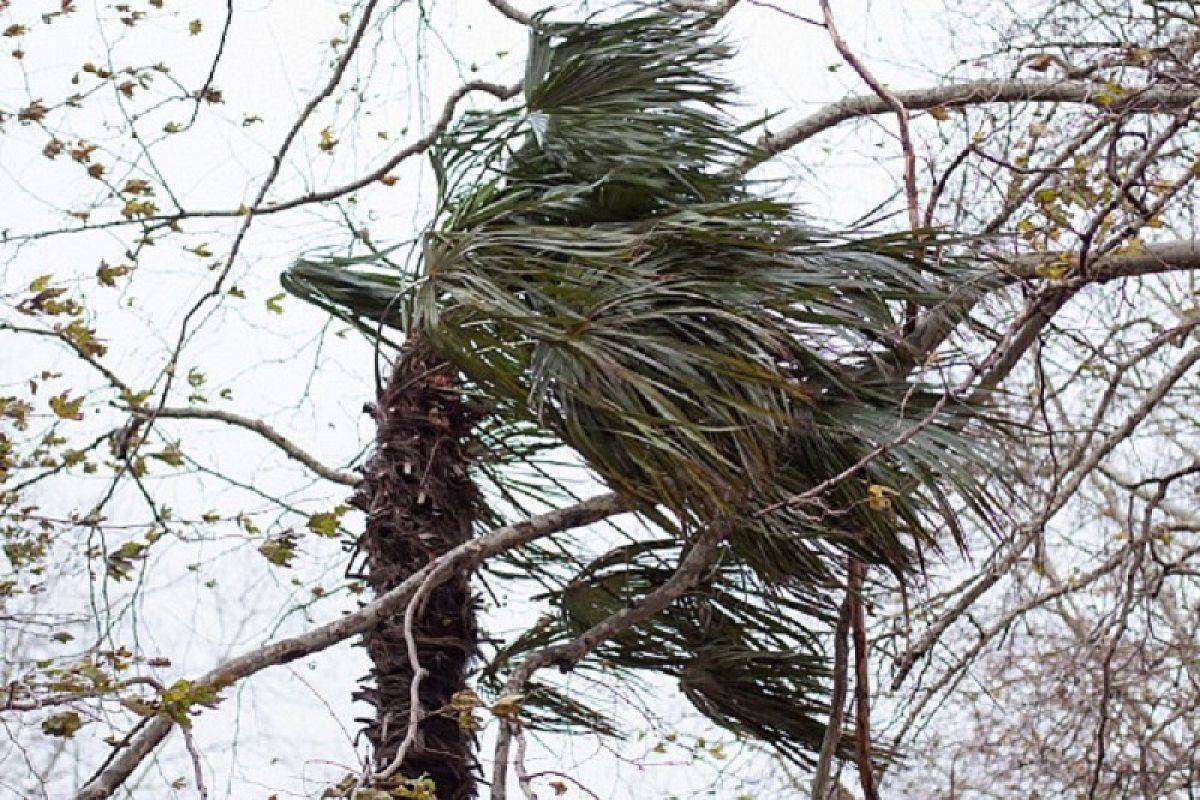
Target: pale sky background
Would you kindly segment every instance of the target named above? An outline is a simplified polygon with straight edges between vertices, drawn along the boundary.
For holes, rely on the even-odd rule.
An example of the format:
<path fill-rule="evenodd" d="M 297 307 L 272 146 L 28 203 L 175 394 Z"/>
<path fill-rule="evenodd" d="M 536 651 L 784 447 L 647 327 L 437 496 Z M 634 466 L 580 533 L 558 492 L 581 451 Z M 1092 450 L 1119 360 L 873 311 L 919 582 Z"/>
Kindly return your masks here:
<path fill-rule="evenodd" d="M 343 214 L 381 246 L 409 239 L 427 222 L 431 196 L 429 173 L 422 158 L 402 165 L 396 186 L 371 186 L 349 201 L 257 219 L 234 270 L 233 283 L 247 295 L 211 308 L 199 335 L 185 348 L 181 372 L 203 372 L 203 393 L 212 404 L 265 419 L 328 464 L 347 467 L 371 436 L 359 407 L 373 393 L 371 349 L 290 296 L 280 316 L 266 310 L 282 269 L 305 252 L 348 242 Z M 342 592 L 312 603 L 311 586 L 339 587 L 346 560 L 337 543 L 305 539 L 294 571 L 272 569 L 232 523 L 217 523 L 202 541 L 160 540 L 136 583 L 109 584 L 108 614 L 75 627 L 81 643 L 105 628 L 110 641 L 172 658 L 163 680 L 199 674 L 221 659 L 333 617 L 354 605 Z M 431 32 L 418 35 L 410 2 L 373 30 L 349 75 L 362 97 L 343 91 L 315 113 L 270 195 L 275 199 L 343 183 L 426 131 L 449 91 L 473 76 L 508 84 L 520 77 L 526 34 L 481 0 L 440 0 L 429 7 Z M 155 164 L 186 208 L 230 209 L 250 199 L 295 112 L 326 78 L 343 2 L 240 2 L 216 83 L 225 93 L 224 105 L 204 109 L 195 130 L 171 137 L 160 133 L 164 124 L 185 121 L 190 108 L 177 102 L 140 119 Z M 367 666 L 360 650 L 345 646 L 260 674 L 230 690 L 224 703 L 199 717 L 194 727 L 212 798 L 311 797 L 354 762 L 352 688 Z M 56 237 L 17 247 L 0 243 L 0 294 L 18 296 L 41 273 L 80 287 L 94 303 L 94 322 L 111 349 L 104 362 L 133 384 L 147 388 L 159 372 L 183 311 L 211 282 L 207 266 L 225 254 L 234 222 L 197 220 L 144 255 L 129 289 L 96 289 L 94 275 L 99 259 L 121 264 L 127 238 L 102 232 Z M 103 66 L 109 52 L 123 65 L 165 62 L 189 89 L 202 84 L 223 18 L 223 3 L 170 1 L 134 30 L 120 24 L 111 6 L 80 1 L 78 14 L 29 35 L 24 62 L 0 59 L 0 108 L 12 111 L 39 97 L 56 97 L 85 60 Z M 731 73 L 744 87 L 744 118 L 779 112 L 774 130 L 863 86 L 832 49 L 824 31 L 745 0 L 724 25 L 739 51 Z M 891 119 L 839 127 L 760 171 L 763 176 L 793 178 L 794 199 L 818 220 L 846 224 L 887 198 L 897 188 L 899 155 Z M 682 745 L 695 743 L 688 734 L 656 755 L 660 737 L 633 714 L 626 725 L 635 738 L 616 753 L 592 737 L 550 739 L 530 757 L 530 770 L 563 768 L 603 798 L 690 796 L 749 761 L 692 761 Z M 988 32 L 955 24 L 941 2 L 839 2 L 836 9 L 844 35 L 881 78 L 896 87 L 930 86 L 953 66 L 958 52 L 979 52 Z M 82 208 L 103 188 L 77 170 L 41 157 L 47 134 L 9 121 L 0 137 L 0 229 L 17 233 L 79 225 L 63 212 Z M 342 487 L 317 482 L 250 434 L 190 420 L 159 425 L 203 466 L 282 497 L 303 513 L 327 510 L 349 493 Z M 303 524 L 303 517 L 253 514 L 270 504 L 212 476 L 179 479 L 158 468 L 149 482 L 182 517 L 195 518 L 208 509 L 245 509 L 267 533 Z M 138 157 L 138 144 L 122 135 L 127 123 L 114 95 L 65 117 L 68 131 L 101 143 L 113 182 L 152 175 L 144 158 L 132 172 L 120 162 Z M 68 381 L 95 380 L 59 349 L 31 347 L 0 337 L 0 392 L 39 366 L 67 371 Z M 98 766 L 104 746 L 91 745 L 87 729 L 45 776 L 53 798 Z M 192 788 L 172 795 L 163 784 L 191 772 L 176 733 L 150 769 L 139 797 L 196 797 Z M 61 594 L 39 599 L 39 610 L 77 610 L 89 593 L 80 540 L 59 543 L 72 566 Z M 16 746 L 0 736 L 0 798 L 34 793 Z M 730 741 L 691 717 L 664 685 L 656 711 L 683 732 Z M 93 503 L 100 480 L 80 477 L 73 496 L 38 496 L 44 506 L 66 513 Z M 109 522 L 144 523 L 145 510 L 131 489 L 108 507 Z M 490 611 L 490 629 L 502 631 L 535 611 L 514 598 L 511 608 Z M 18 0 L 0 15 L 0 28 L 44 12 L 43 3 Z M 89 405 L 84 425 L 99 434 L 118 419 L 103 405 Z M 576 681 L 567 685 L 621 718 L 620 702 Z M 6 732 L 21 742 L 46 741 L 17 730 L 22 720 L 9 716 Z M 316 147 L 326 125 L 339 140 L 331 155 Z M 800 14 L 818 16 L 816 2 L 779 2 Z M 745 776 L 768 779 L 772 766 L 759 758 Z M 756 789 L 723 782 L 720 798 Z M 189 384 L 181 379 L 171 404 L 185 405 Z M 22 647 L 0 634 L 6 660 Z M 187 35 L 192 19 L 203 22 L 199 36 Z M 143 110 L 140 89 L 128 109 Z"/>

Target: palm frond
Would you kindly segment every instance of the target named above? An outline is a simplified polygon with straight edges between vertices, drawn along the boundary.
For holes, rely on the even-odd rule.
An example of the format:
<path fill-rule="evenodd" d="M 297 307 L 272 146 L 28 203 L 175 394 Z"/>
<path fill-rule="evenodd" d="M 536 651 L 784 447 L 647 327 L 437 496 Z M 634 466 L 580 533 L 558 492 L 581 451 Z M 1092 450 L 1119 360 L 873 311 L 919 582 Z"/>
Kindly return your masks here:
<path fill-rule="evenodd" d="M 464 389 L 485 416 L 481 429 L 494 469 L 543 456 L 562 443 L 613 489 L 635 499 L 670 538 L 627 544 L 586 565 L 544 546 L 517 557 L 544 584 L 555 615 L 497 653 L 482 681 L 526 651 L 570 638 L 663 582 L 673 569 L 690 531 L 715 519 L 738 519 L 718 566 L 670 610 L 599 645 L 594 658 L 619 670 L 674 676 L 699 710 L 729 729 L 764 738 L 800 762 L 821 743 L 828 664 L 820 633 L 830 625 L 829 597 L 848 553 L 901 574 L 912 566 L 911 547 L 934 543 L 939 530 L 956 528 L 948 492 L 984 516 L 990 509 L 981 481 L 992 463 L 967 424 L 979 411 L 944 403 L 931 388 L 888 379 L 872 365 L 890 356 L 904 303 L 942 304 L 981 273 L 951 259 L 923 263 L 917 255 L 937 240 L 932 233 L 847 236 L 815 230 L 788 205 L 758 195 L 730 166 L 751 150 L 730 116 L 732 85 L 718 73 L 731 49 L 712 34 L 709 21 L 671 11 L 603 23 L 562 24 L 535 16 L 522 105 L 465 115 L 432 156 L 439 187 L 438 219 L 424 238 L 418 275 L 358 262 L 298 262 L 284 278 L 289 289 L 359 326 L 388 326 L 423 340 L 464 375 Z M 604 723 L 551 688 L 542 691 L 544 722 Z M 807 506 L 780 503 L 823 484 L 878 450 L 878 456 Z"/>

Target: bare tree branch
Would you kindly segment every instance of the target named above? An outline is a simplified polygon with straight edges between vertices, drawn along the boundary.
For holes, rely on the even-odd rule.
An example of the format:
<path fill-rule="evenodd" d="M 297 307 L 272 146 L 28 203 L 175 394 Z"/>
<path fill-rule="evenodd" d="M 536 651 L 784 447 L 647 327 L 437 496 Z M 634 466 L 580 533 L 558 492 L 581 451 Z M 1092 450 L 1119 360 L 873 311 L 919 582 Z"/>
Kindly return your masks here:
<path fill-rule="evenodd" d="M 137 418 L 147 419 L 156 414 L 159 419 L 187 419 L 219 421 L 254 432 L 273 444 L 289 456 L 326 480 L 349 486 L 356 485 L 361 477 L 356 473 L 330 468 L 289 440 L 265 421 L 248 417 L 220 409 L 189 407 L 165 407 L 156 411 L 149 409 L 137 409 L 133 412 Z"/>
<path fill-rule="evenodd" d="M 820 0 L 820 7 L 823 14 L 824 24 L 837 51 L 883 103 L 894 112 L 897 118 L 901 148 L 904 158 L 904 183 L 910 229 L 916 230 L 920 227 L 919 202 L 916 179 L 916 158 L 910 130 L 908 110 L 903 102 L 872 74 L 863 61 L 856 55 L 842 36 L 836 26 L 829 0 Z"/>
<path fill-rule="evenodd" d="M 894 98 L 908 110 L 926 110 L 939 107 L 1023 103 L 1070 103 L 1090 105 L 1114 114 L 1134 112 L 1150 113 L 1184 109 L 1200 99 L 1200 89 L 1190 86 L 1154 87 L 1117 98 L 1105 93 L 1102 85 L 1084 81 L 1009 80 L 989 80 L 893 92 Z M 738 166 L 745 171 L 768 159 L 844 122 L 858 118 L 893 112 L 893 108 L 881 97 L 873 94 L 853 96 L 826 106 L 777 133 L 763 136 L 758 142 L 758 151 L 748 157 Z"/>
<path fill-rule="evenodd" d="M 1083 482 L 1114 448 L 1126 439 L 1151 413 L 1168 393 L 1200 359 L 1200 346 L 1191 350 L 1182 358 L 1146 392 L 1137 406 L 1116 429 L 1112 431 L 1062 484 L 1055 495 L 1036 517 L 1018 531 L 1006 554 L 996 559 L 961 595 L 952 607 L 929 626 L 916 644 L 905 653 L 899 662 L 891 687 L 894 691 L 904 682 L 915 663 L 926 655 L 950 625 L 959 618 L 981 597 L 1005 576 L 1033 541 L 1076 493 Z"/>
<path fill-rule="evenodd" d="M 832 764 L 843 735 L 849 664 L 849 632 L 851 621 L 853 600 L 851 589 L 848 587 L 840 609 L 833 636 L 832 693 L 830 703 L 831 710 L 814 773 L 812 800 L 827 800 L 829 795 Z"/>

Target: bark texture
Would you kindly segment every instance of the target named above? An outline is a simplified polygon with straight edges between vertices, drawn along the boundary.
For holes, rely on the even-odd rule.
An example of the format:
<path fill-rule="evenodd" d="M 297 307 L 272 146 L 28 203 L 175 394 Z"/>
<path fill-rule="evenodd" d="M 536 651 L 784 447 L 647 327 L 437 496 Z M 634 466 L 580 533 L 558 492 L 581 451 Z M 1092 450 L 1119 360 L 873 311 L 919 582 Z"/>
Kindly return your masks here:
<path fill-rule="evenodd" d="M 414 338 L 404 347 L 372 412 L 377 422 L 377 444 L 352 503 L 367 514 L 366 530 L 358 545 L 365 564 L 365 576 L 377 596 L 384 593 L 427 564 L 467 541 L 482 510 L 481 494 L 470 475 L 472 428 L 477 416 L 462 399 L 455 371 Z M 467 668 L 477 649 L 476 605 L 466 572 L 461 572 L 433 591 L 415 618 L 413 631 L 419 663 L 427 673 L 421 683 L 418 734 L 406 753 L 398 773 L 387 789 L 406 778 L 432 777 L 440 800 L 461 800 L 475 796 L 474 734 L 459 727 L 458 715 L 449 707 L 452 696 L 466 687 Z M 354 696 L 374 706 L 374 718 L 363 720 L 379 771 L 388 767 L 395 758 L 409 727 L 412 674 L 402 610 L 363 635 L 373 667 Z"/>

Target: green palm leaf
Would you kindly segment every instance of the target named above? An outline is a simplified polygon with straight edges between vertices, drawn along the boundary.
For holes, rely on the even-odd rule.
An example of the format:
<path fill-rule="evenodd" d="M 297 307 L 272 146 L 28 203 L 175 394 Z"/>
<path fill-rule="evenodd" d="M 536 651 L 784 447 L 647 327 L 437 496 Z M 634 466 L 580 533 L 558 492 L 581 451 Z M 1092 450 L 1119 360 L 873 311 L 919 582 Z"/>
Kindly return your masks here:
<path fill-rule="evenodd" d="M 463 117 L 432 154 L 440 197 L 437 222 L 424 237 L 420 268 L 408 274 L 370 262 L 303 259 L 284 276 L 287 288 L 369 331 L 384 325 L 424 340 L 457 369 L 485 417 L 483 438 L 497 461 L 529 460 L 565 444 L 609 486 L 637 501 L 672 538 L 626 545 L 585 566 L 549 546 L 512 557 L 546 586 L 556 617 L 497 652 L 483 680 L 531 649 L 568 638 L 664 581 L 691 531 L 716 519 L 737 519 L 718 566 L 671 610 L 601 645 L 596 655 L 619 669 L 671 674 L 700 711 L 732 730 L 766 739 L 798 761 L 821 742 L 827 671 L 823 639 L 832 613 L 828 600 L 847 552 L 901 574 L 912 565 L 912 544 L 931 543 L 961 505 L 987 515 L 987 452 L 969 437 L 976 410 L 938 402 L 941 394 L 877 374 L 874 364 L 888 356 L 903 303 L 934 304 L 980 276 L 952 260 L 920 264 L 913 236 L 848 237 L 814 230 L 786 204 L 761 197 L 730 167 L 750 150 L 729 115 L 733 87 L 718 74 L 731 49 L 711 34 L 709 21 L 672 12 L 642 15 L 611 23 L 560 24 L 535 16 L 522 105 Z M 543 723 L 611 724 L 547 686 L 541 693 Z M 883 454 L 824 494 L 820 507 L 779 504 L 840 474 L 878 448 Z"/>

